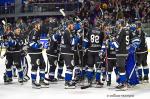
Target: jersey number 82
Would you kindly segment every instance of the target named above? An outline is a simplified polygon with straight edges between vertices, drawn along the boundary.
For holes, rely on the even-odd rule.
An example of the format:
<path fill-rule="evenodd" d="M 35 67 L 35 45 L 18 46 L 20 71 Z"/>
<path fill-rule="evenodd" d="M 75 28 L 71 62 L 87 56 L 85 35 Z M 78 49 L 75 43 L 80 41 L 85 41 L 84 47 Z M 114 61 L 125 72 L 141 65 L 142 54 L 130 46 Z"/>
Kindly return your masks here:
<path fill-rule="evenodd" d="M 91 43 L 99 43 L 99 36 L 97 35 L 92 34 L 90 38 Z"/>

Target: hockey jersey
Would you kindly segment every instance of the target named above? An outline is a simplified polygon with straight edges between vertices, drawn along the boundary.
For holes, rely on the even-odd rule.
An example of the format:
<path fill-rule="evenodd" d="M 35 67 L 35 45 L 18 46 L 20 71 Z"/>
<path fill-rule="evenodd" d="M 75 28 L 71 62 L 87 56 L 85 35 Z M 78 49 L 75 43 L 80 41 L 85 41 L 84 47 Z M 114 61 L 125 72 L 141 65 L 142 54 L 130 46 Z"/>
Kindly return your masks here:
<path fill-rule="evenodd" d="M 128 28 L 123 28 L 119 30 L 116 38 L 116 43 L 117 41 L 118 47 L 116 53 L 116 54 L 126 56 L 128 55 L 128 50 L 130 46 L 131 43 L 132 45 L 133 41 L 135 41 L 137 38 L 139 41 L 139 38 L 136 34 L 135 32 L 131 32 Z"/>
<path fill-rule="evenodd" d="M 103 43 L 104 37 L 104 33 L 99 30 L 101 29 L 98 28 L 94 28 L 90 30 L 87 36 L 87 38 L 89 42 L 89 46 L 88 51 L 95 52 L 99 52 L 101 49 Z"/>
<path fill-rule="evenodd" d="M 147 43 L 146 40 L 146 36 L 143 30 L 139 31 L 136 31 L 136 35 L 137 34 L 141 41 L 140 45 L 139 46 L 136 51 L 136 53 L 147 53 L 148 51 Z"/>
<path fill-rule="evenodd" d="M 28 39 L 29 45 L 28 43 L 29 47 L 28 51 L 29 53 L 32 52 L 30 53 L 42 52 L 42 44 L 40 42 L 40 31 L 36 31 L 34 28 L 33 31 L 32 29 L 29 35 Z"/>

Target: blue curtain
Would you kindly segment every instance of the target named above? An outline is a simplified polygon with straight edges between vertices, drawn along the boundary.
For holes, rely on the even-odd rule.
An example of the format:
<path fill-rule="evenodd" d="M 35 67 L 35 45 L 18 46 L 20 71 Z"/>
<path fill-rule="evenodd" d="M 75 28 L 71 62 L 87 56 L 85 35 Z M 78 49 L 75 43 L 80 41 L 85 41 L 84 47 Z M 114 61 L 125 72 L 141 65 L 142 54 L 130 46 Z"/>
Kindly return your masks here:
<path fill-rule="evenodd" d="M 6 3 L 10 4 L 11 3 L 15 3 L 15 0 L 0 0 L 0 5 L 4 5 Z"/>

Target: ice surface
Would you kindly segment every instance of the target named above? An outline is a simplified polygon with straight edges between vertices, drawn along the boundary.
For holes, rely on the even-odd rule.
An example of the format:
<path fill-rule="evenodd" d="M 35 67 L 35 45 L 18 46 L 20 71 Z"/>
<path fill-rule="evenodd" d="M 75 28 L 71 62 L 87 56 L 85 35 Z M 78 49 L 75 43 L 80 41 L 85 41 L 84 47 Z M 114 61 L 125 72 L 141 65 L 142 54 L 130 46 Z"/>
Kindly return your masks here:
<path fill-rule="evenodd" d="M 3 80 L 3 74 L 5 70 L 5 59 L 0 59 L 0 99 L 80 99 L 91 99 L 95 98 L 96 99 L 104 99 L 108 98 L 117 99 L 125 99 L 123 98 L 129 99 L 129 95 L 130 97 L 130 99 L 148 99 L 150 95 L 150 83 L 139 85 L 126 91 L 117 91 L 113 89 L 111 89 L 105 85 L 104 88 L 92 88 L 81 90 L 79 86 L 75 89 L 64 89 L 64 81 L 60 81 L 56 84 L 52 84 L 51 83 L 50 88 L 36 89 L 32 89 L 31 85 L 31 81 L 28 82 L 23 85 L 19 85 L 16 78 L 15 80 L 14 78 L 13 84 L 9 85 L 4 85 Z M 114 86 L 116 85 L 115 80 L 115 76 L 113 73 L 113 82 L 112 86 Z M 150 65 L 150 55 L 148 55 L 148 65 Z M 147 38 L 148 46 L 150 43 L 150 38 Z M 45 60 L 47 59 L 45 53 L 44 56 Z M 28 55 L 28 63 L 30 59 Z M 29 70 L 29 75 L 30 73 L 30 68 Z M 31 67 L 30 64 L 29 67 Z M 65 71 L 65 66 L 64 69 Z M 150 46 L 149 47 L 150 50 Z M 63 74 L 64 76 L 64 73 Z"/>

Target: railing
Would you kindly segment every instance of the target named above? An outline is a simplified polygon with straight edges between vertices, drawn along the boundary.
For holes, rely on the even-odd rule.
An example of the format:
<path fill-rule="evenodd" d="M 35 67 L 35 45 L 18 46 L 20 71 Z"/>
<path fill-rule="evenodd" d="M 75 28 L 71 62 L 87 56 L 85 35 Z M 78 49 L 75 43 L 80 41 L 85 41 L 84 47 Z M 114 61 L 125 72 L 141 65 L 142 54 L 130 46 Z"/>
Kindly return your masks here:
<path fill-rule="evenodd" d="M 0 14 L 14 14 L 15 12 L 15 6 L 13 5 L 8 5 L 6 6 L 0 5 Z"/>
<path fill-rule="evenodd" d="M 77 3 L 73 2 L 75 3 L 69 3 L 65 2 L 67 3 L 33 3 L 25 5 L 23 5 L 22 10 L 22 12 L 44 12 L 55 11 L 59 11 L 60 8 L 62 8 L 66 11 L 73 11 L 77 9 Z"/>
<path fill-rule="evenodd" d="M 48 15 L 52 16 L 61 15 L 61 12 L 60 14 L 59 9 L 62 9 L 63 8 L 67 15 L 74 14 L 75 11 L 78 10 L 78 3 L 76 2 L 65 2 L 61 3 L 31 3 L 19 5 L 20 4 L 15 4 L 12 6 L 11 4 L 10 6 L 6 5 L 5 6 L 0 5 L 0 18 L 8 17 L 6 18 L 11 17 L 12 19 L 12 17 L 16 18 L 19 17 L 34 16 L 50 16 Z"/>

